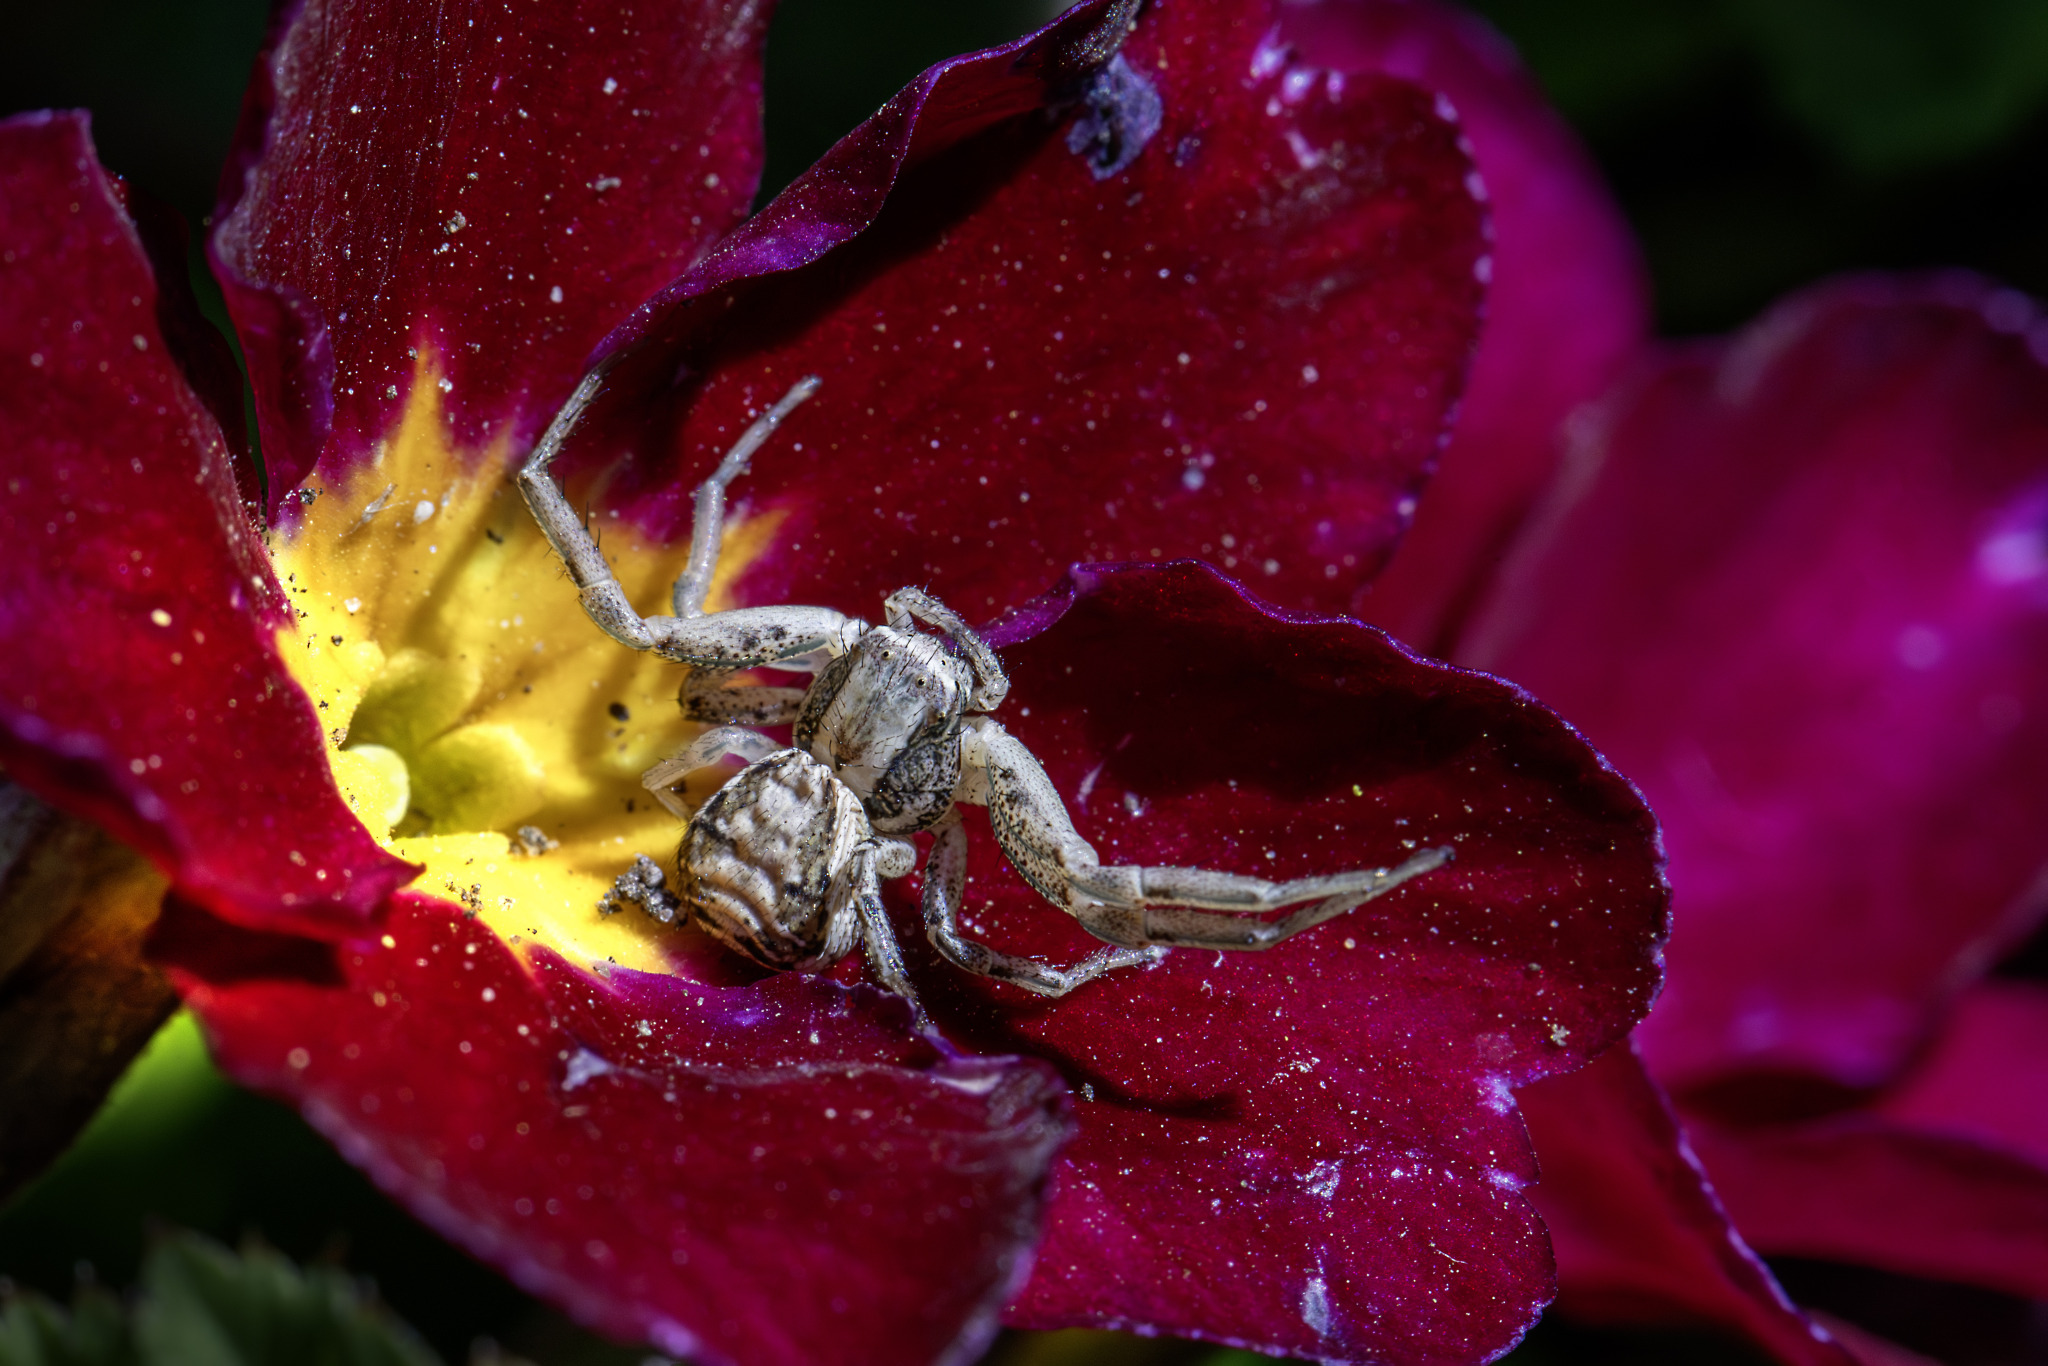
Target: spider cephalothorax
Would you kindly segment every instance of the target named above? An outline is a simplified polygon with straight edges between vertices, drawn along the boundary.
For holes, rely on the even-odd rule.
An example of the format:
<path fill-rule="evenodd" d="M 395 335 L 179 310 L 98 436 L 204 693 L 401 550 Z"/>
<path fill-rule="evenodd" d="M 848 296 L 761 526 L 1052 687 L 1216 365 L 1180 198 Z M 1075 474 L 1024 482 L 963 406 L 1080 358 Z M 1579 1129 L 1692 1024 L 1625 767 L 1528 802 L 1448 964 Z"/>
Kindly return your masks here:
<path fill-rule="evenodd" d="M 858 794 L 877 831 L 900 834 L 929 828 L 948 812 L 960 775 L 960 733 L 967 710 L 986 711 L 999 704 L 1008 684 L 990 658 L 987 678 L 978 678 L 972 666 L 947 654 L 937 640 L 919 632 L 884 626 L 869 629 L 848 652 L 829 663 L 809 690 L 794 726 L 793 743 L 827 766 Z M 905 590 L 890 600 L 892 619 L 898 609 L 951 619 L 936 602 Z"/>
<path fill-rule="evenodd" d="M 993 650 L 948 607 L 913 587 L 890 594 L 880 626 L 823 607 L 789 606 L 702 611 L 722 537 L 725 488 L 783 419 L 818 387 L 810 377 L 757 419 L 697 492 L 690 559 L 673 592 L 673 615 L 641 617 L 632 607 L 547 468 L 602 382 L 601 372 L 587 377 L 527 460 L 518 482 L 542 530 L 567 564 L 591 619 L 621 643 L 691 665 L 679 697 L 687 717 L 713 725 L 685 749 L 648 770 L 643 784 L 685 822 L 675 894 L 655 863 L 641 855 L 606 901 L 633 900 L 666 921 L 683 911 L 715 938 L 767 967 L 826 967 L 861 943 L 876 977 L 917 1006 L 880 897 L 879 880 L 907 875 L 917 862 L 909 834 L 934 831 L 922 892 L 926 931 L 937 951 L 960 968 L 1058 996 L 1115 968 L 1154 960 L 1170 946 L 1259 950 L 1319 924 L 1450 860 L 1449 848 L 1425 849 L 1398 866 L 1276 882 L 1204 869 L 1107 866 L 1074 828 L 1063 801 L 1033 754 L 987 714 L 1003 702 L 1009 683 Z M 1066 969 L 1000 952 L 962 936 L 957 922 L 965 882 L 966 838 L 956 807 L 985 805 L 996 840 L 1025 881 L 1109 946 Z M 688 776 L 735 756 L 747 764 L 693 813 L 675 790 Z M 816 675 L 805 689 L 734 683 L 735 671 L 764 666 Z M 794 744 L 786 748 L 750 726 L 791 724 Z M 1263 913 L 1309 902 L 1274 920 Z"/>

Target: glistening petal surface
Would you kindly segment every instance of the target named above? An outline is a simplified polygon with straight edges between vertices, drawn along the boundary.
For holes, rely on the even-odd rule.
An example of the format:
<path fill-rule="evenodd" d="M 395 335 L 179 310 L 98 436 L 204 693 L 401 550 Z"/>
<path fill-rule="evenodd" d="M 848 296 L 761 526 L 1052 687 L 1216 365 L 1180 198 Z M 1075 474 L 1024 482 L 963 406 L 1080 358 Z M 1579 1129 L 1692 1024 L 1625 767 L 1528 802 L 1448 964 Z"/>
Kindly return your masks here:
<path fill-rule="evenodd" d="M 746 986 L 623 971 L 593 978 L 539 949 L 527 958 L 451 906 L 406 892 L 396 900 L 381 943 L 348 944 L 295 976 L 262 945 L 222 936 L 188 915 L 173 923 L 164 943 L 221 1065 L 242 1083 L 289 1097 L 353 1161 L 441 1233 L 604 1332 L 706 1363 L 907 1366 L 972 1359 L 994 1329 L 994 1313 L 1028 1266 L 1048 1158 L 1066 1129 L 1062 1087 L 1042 1063 L 942 1055 L 910 1033 L 900 1000 L 786 973 Z"/>
<path fill-rule="evenodd" d="M 441 385 L 456 446 L 477 453 L 498 439 L 531 440 L 581 374 L 588 351 L 638 302 L 698 257 L 746 212 L 760 175 L 760 44 L 769 6 L 756 0 L 691 0 L 648 8 L 579 1 L 518 9 L 472 1 L 305 0 L 282 11 L 251 88 L 213 242 L 214 261 L 249 362 L 274 500 L 319 464 L 331 479 L 369 457 L 398 418 L 424 351 Z"/>
<path fill-rule="evenodd" d="M 1639 1019 L 1655 987 L 1665 896 L 1654 826 L 1635 794 L 1554 717 L 1501 681 L 1419 661 L 1357 622 L 1291 618 L 1260 605 L 1211 569 L 1188 565 L 1078 569 L 1065 587 L 996 629 L 1014 685 L 1001 721 L 1042 759 L 1083 833 L 1109 862 L 1197 865 L 1277 879 L 1398 863 L 1420 848 L 1452 846 L 1454 863 L 1264 953 L 1173 952 L 1158 968 L 1124 970 L 1053 1002 L 937 965 L 918 944 L 919 984 L 944 1028 L 988 1051 L 1026 1051 L 1053 1060 L 1081 1093 L 1079 1137 L 1062 1153 L 1040 1268 L 1009 1316 L 1019 1326 L 1095 1323 L 1193 1335 L 1327 1360 L 1469 1361 L 1506 1348 L 1550 1296 L 1543 1233 L 1519 1188 L 1533 1173 L 1509 1086 L 1581 1064 Z M 1099 945 L 1009 870 L 978 818 L 966 899 L 970 931 L 1002 949 L 1065 964 Z"/>
<path fill-rule="evenodd" d="M 1557 504 L 1510 565 L 1458 657 L 1516 678 L 1570 718 L 1647 793 L 1666 830 L 1678 900 L 1669 989 L 1640 1037 L 1651 1070 L 1676 1089 L 1745 1067 L 1803 1071 L 1856 1087 L 1886 1080 L 1931 1025 L 1930 1010 L 2040 917 L 2048 849 L 2048 710 L 2039 705 L 2048 676 L 2048 384 L 2036 315 L 2024 298 L 1964 276 L 1930 281 L 1859 280 L 1823 286 L 1784 304 L 1728 344 L 1669 353 L 1624 389 L 1576 449 Z"/>
<path fill-rule="evenodd" d="M 0 124 L 0 442 L 6 482 L 0 521 L 9 549 L 0 564 L 0 725 L 9 772 L 64 808 L 100 823 L 162 865 L 183 893 L 228 918 L 331 935 L 363 922 L 410 870 L 378 848 L 341 802 L 328 769 L 319 718 L 278 660 L 270 638 L 287 611 L 237 492 L 230 452 L 166 343 L 158 308 L 168 307 L 116 185 L 97 165 L 83 115 L 27 115 Z"/>
<path fill-rule="evenodd" d="M 657 534 L 679 534 L 690 489 L 753 414 L 809 372 L 824 385 L 734 490 L 754 513 L 785 517 L 777 546 L 738 587 L 745 602 L 815 601 L 870 614 L 881 594 L 916 580 L 973 618 L 1036 595 L 1074 560 L 1206 556 L 1288 605 L 1342 608 L 1386 556 L 1441 439 L 1477 333 L 1484 220 L 1456 128 L 1432 93 L 1383 77 L 1323 71 L 1274 38 L 1276 8 L 1259 0 L 1148 8 L 1110 65 L 1070 91 L 1078 110 L 1062 122 L 1023 116 L 1045 96 L 1044 73 L 1099 7 L 1080 10 L 1037 38 L 928 72 L 669 292 L 613 344 L 629 349 L 581 459 L 618 451 L 617 406 L 641 413 L 648 392 L 677 382 L 678 426 L 671 443 L 635 447 L 636 464 L 607 494 Z"/>

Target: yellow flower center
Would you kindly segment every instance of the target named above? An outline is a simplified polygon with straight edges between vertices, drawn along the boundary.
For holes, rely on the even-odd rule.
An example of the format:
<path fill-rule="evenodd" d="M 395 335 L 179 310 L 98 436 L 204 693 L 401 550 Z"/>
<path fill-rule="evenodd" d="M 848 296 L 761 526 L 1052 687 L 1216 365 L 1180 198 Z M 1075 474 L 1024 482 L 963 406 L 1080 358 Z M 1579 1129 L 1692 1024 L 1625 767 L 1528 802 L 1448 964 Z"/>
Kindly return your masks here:
<path fill-rule="evenodd" d="M 661 970 L 664 929 L 637 912 L 600 918 L 598 899 L 639 852 L 671 869 L 681 828 L 639 783 L 644 769 L 689 741 L 702 727 L 683 721 L 675 699 L 683 668 L 614 643 L 584 616 L 573 587 L 512 483 L 502 442 L 476 460 L 459 457 L 447 440 L 436 367 L 423 355 L 401 423 L 378 451 L 339 488 L 308 480 L 317 493 L 291 532 L 278 534 L 272 556 L 297 616 L 278 642 L 289 668 L 319 710 L 337 783 L 352 811 L 387 849 L 427 868 L 415 887 L 466 907 L 508 941 L 536 940 L 576 961 Z M 655 544 L 605 512 L 594 494 L 593 525 L 622 585 L 642 611 L 662 611 L 689 547 Z M 778 518 L 770 515 L 729 529 L 708 607 L 723 607 L 732 575 L 767 546 Z M 530 853 L 519 832 L 526 826 L 555 844 Z M 700 801 L 720 779 L 707 773 L 690 793 Z"/>

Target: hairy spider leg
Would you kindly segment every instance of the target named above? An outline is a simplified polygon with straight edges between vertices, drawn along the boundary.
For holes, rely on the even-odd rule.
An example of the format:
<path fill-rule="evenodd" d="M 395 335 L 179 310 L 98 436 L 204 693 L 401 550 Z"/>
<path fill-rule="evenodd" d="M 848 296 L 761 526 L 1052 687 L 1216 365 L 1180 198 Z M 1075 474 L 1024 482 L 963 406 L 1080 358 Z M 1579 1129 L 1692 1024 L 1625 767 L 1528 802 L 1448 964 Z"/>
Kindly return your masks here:
<path fill-rule="evenodd" d="M 948 813 L 934 828 L 935 840 L 925 866 L 922 906 L 928 939 L 943 957 L 965 971 L 1003 981 L 1049 997 L 1060 997 L 1114 969 L 1157 961 L 1164 956 L 1165 948 L 1106 947 L 1064 969 L 1027 957 L 1005 953 L 959 934 L 959 916 L 965 890 L 968 843 L 957 809 Z"/>
<path fill-rule="evenodd" d="M 1278 882 L 1198 868 L 1105 865 L 1076 830 L 1057 791 L 1031 751 L 990 718 L 974 716 L 963 729 L 962 764 L 983 781 L 963 781 L 956 799 L 989 807 L 992 830 L 1011 863 L 1033 888 L 1077 918 L 1086 930 L 1109 943 L 1135 948 L 1153 945 L 1229 950 L 1263 950 L 1450 862 L 1454 851 L 1447 846 L 1421 851 L 1397 866 Z M 1276 920 L 1258 920 L 1260 914 L 1310 900 L 1316 903 Z"/>
<path fill-rule="evenodd" d="M 955 644 L 975 675 L 977 688 L 967 704 L 970 710 L 991 711 L 1001 704 L 1008 692 L 1009 680 L 994 652 L 953 610 L 919 589 L 905 586 L 885 599 L 886 622 L 893 628 L 902 628 L 913 618 L 941 631 Z"/>
<path fill-rule="evenodd" d="M 703 604 L 713 578 L 722 539 L 726 486 L 747 469 L 747 462 L 792 411 L 814 394 L 822 383 L 814 374 L 800 379 L 778 402 L 758 416 L 726 454 L 717 469 L 696 489 L 691 550 L 684 573 L 677 578 L 672 590 L 672 611 L 678 619 L 703 616 Z"/>
<path fill-rule="evenodd" d="M 533 450 L 515 478 L 540 528 L 567 566 L 587 614 L 608 636 L 636 650 L 652 650 L 670 659 L 715 669 L 735 669 L 795 660 L 821 652 L 844 654 L 868 627 L 829 608 L 801 606 L 742 608 L 702 616 L 701 602 L 711 571 L 696 579 L 698 565 L 715 565 L 722 534 L 723 488 L 793 407 L 817 389 L 815 376 L 804 379 L 747 430 L 705 486 L 700 491 L 688 565 L 674 595 L 679 603 L 693 596 L 690 615 L 641 617 L 631 604 L 571 503 L 548 471 L 550 465 L 601 388 L 607 367 L 601 365 L 585 376 Z"/>
<path fill-rule="evenodd" d="M 696 491 L 691 548 L 685 571 L 672 588 L 672 607 L 676 618 L 699 618 L 715 571 L 722 541 L 726 487 L 747 469 L 747 462 L 790 412 L 816 392 L 821 382 L 815 375 L 804 378 L 747 429 L 714 472 Z M 806 691 L 802 689 L 728 683 L 735 670 L 697 666 L 686 676 L 678 698 L 687 720 L 773 726 L 795 722 Z M 823 650 L 776 661 L 780 668 L 816 674 L 834 652 Z"/>
<path fill-rule="evenodd" d="M 856 847 L 843 876 L 842 889 L 835 889 L 834 917 L 848 911 L 857 916 L 866 961 L 875 978 L 887 989 L 908 1001 L 920 1029 L 930 1029 L 931 1023 L 912 984 L 881 897 L 880 878 L 905 876 L 915 865 L 915 849 L 908 841 L 880 835 Z"/>
<path fill-rule="evenodd" d="M 679 691 L 678 701 L 686 720 L 706 723 L 757 726 L 793 724 L 798 718 L 807 689 L 730 683 L 736 671 L 696 667 L 687 672 Z M 780 661 L 776 668 L 793 668 L 798 661 Z"/>
<path fill-rule="evenodd" d="M 653 765 L 643 775 L 641 784 L 674 814 L 687 822 L 693 814 L 675 790 L 691 773 L 718 765 L 725 757 L 738 756 L 749 765 L 785 748 L 766 736 L 741 727 L 727 725 L 708 730 L 676 754 Z"/>

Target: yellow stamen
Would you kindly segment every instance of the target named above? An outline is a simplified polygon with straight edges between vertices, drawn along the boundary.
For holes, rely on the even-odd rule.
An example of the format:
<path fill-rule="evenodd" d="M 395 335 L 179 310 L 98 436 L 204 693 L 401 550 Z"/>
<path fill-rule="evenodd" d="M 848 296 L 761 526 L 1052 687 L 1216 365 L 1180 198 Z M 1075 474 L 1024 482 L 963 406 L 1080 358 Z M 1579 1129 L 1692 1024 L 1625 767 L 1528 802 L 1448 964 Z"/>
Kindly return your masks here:
<path fill-rule="evenodd" d="M 375 460 L 305 506 L 297 528 L 278 535 L 272 556 L 298 617 L 279 642 L 296 679 L 319 707 L 339 788 L 360 820 L 389 850 L 428 868 L 415 887 L 464 906 L 508 939 L 542 942 L 574 961 L 661 970 L 678 933 L 633 912 L 600 919 L 597 900 L 639 852 L 671 868 L 681 827 L 640 785 L 640 774 L 701 729 L 682 720 L 675 698 L 682 667 L 620 647 L 594 627 L 507 475 L 502 442 L 471 461 L 449 447 L 434 361 L 423 352 L 403 419 Z M 593 518 L 622 585 L 643 611 L 662 611 L 689 547 L 646 543 L 626 522 Z M 730 529 L 709 607 L 724 605 L 729 580 L 769 544 L 779 518 L 772 515 Z M 515 851 L 517 827 L 534 824 L 561 847 L 535 856 Z M 717 780 L 708 774 L 690 795 L 701 802 Z"/>

